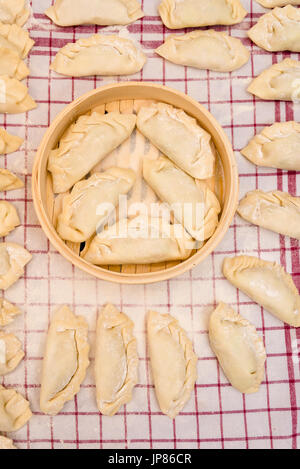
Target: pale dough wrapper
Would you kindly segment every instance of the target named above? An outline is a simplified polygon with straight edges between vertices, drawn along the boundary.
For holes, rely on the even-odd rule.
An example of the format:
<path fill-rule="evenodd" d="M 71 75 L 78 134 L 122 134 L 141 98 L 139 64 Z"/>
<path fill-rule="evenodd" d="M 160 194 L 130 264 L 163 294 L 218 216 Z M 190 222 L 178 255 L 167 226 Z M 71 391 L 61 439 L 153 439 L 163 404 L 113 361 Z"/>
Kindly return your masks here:
<path fill-rule="evenodd" d="M 264 71 L 257 77 L 251 83 L 247 90 L 249 92 L 264 100 L 272 100 L 293 101 L 298 102 L 300 98 L 300 62 L 287 58 L 281 62 L 273 65 Z"/>
<path fill-rule="evenodd" d="M 285 6 L 290 4 L 295 5 L 300 5 L 300 0 L 256 0 L 256 2 L 266 8 L 272 8 Z"/>
<path fill-rule="evenodd" d="M 194 388 L 197 377 L 197 357 L 194 352 L 192 343 L 188 338 L 186 333 L 180 326 L 177 320 L 169 314 L 161 314 L 149 310 L 147 318 L 147 335 L 150 361 L 156 396 L 162 413 L 173 419 L 180 413 L 189 399 Z"/>
<path fill-rule="evenodd" d="M 15 175 L 9 171 L 10 170 L 0 168 L 0 191 L 7 191 L 19 189 L 24 187 L 24 183 Z"/>
<path fill-rule="evenodd" d="M 82 316 L 76 316 L 67 306 L 63 306 L 55 313 L 49 328 L 43 364 L 40 399 L 40 408 L 43 413 L 51 415 L 55 415 L 59 413 L 66 402 L 73 399 L 75 395 L 79 392 L 81 383 L 84 381 L 89 361 L 88 326 L 85 320 Z"/>
<path fill-rule="evenodd" d="M 22 59 L 26 58 L 29 52 L 34 45 L 34 41 L 30 37 L 28 32 L 15 24 L 10 25 L 4 24 L 0 22 L 0 46 L 7 48 L 13 51 L 18 53 L 18 54 Z"/>
<path fill-rule="evenodd" d="M 36 108 L 37 106 L 36 102 L 32 99 L 28 92 L 28 88 L 22 83 L 15 78 L 11 78 L 7 75 L 0 75 L 0 113 L 14 114 L 23 113 L 31 110 Z"/>
<path fill-rule="evenodd" d="M 298 239 L 300 240 L 300 197 L 294 197 L 287 193 L 279 191 L 265 192 L 257 190 L 248 193 L 241 201 L 237 210 L 240 216 L 251 223 L 262 227 L 283 235 Z"/>
<path fill-rule="evenodd" d="M 17 136 L 12 135 L 7 132 L 4 128 L 0 128 L 0 154 L 9 154 L 14 152 L 18 150 L 22 144 L 23 143 L 23 139 Z"/>
<path fill-rule="evenodd" d="M 131 190 L 137 177 L 133 170 L 113 167 L 106 171 L 101 173 L 95 173 L 89 178 L 78 183 L 73 187 L 72 191 L 63 198 L 63 206 L 62 211 L 58 218 L 57 230 L 62 239 L 74 242 L 83 242 L 88 240 L 107 220 L 109 216 L 118 205 L 120 196 L 125 195 Z"/>
<path fill-rule="evenodd" d="M 285 51 L 300 52 L 300 10 L 288 4 L 285 8 L 276 8 L 270 12 L 260 17 L 258 21 L 248 32 L 249 38 L 258 46 L 268 51 Z"/>
<path fill-rule="evenodd" d="M 241 290 L 254 301 L 262 306 L 268 311 L 282 321 L 292 326 L 296 327 L 300 327 L 300 296 L 291 276 L 286 272 L 282 266 L 274 262 L 265 261 L 252 256 L 239 256 L 234 258 L 225 258 L 223 265 L 223 271 L 224 275 L 233 285 Z"/>
<path fill-rule="evenodd" d="M 265 127 L 260 134 L 257 134 L 241 152 L 246 158 L 256 165 L 295 171 L 300 171 L 300 160 L 299 156 L 300 152 L 300 124 L 293 121 L 276 123 L 269 127 Z"/>
<path fill-rule="evenodd" d="M 14 370 L 19 364 L 25 355 L 22 349 L 22 345 L 18 338 L 12 334 L 10 334 L 0 331 L 0 376 L 6 375 Z"/>
<path fill-rule="evenodd" d="M 32 416 L 29 403 L 23 396 L 13 389 L 9 388 L 5 388 L 0 384 L 0 431 L 5 432 L 14 432 L 18 430 L 24 426 L 28 422 Z"/>
<path fill-rule="evenodd" d="M 172 35 L 167 38 L 164 44 L 156 49 L 156 53 L 168 60 L 179 65 L 189 66 L 200 69 L 206 69 L 218 72 L 228 72 L 236 70 L 240 68 L 248 62 L 250 56 L 250 52 L 242 43 L 239 39 L 234 38 L 223 32 L 218 32 L 213 30 L 199 31 L 188 33 L 182 36 L 176 36 Z"/>
<path fill-rule="evenodd" d="M 0 436 L 0 450 L 12 450 L 17 449 L 14 445 L 12 440 L 3 436 Z"/>
<path fill-rule="evenodd" d="M 136 124 L 136 116 L 132 114 L 121 114 L 117 112 L 112 112 L 104 115 L 94 112 L 90 115 L 86 115 L 80 116 L 76 122 L 70 126 L 63 136 L 59 143 L 59 147 L 51 152 L 48 161 L 48 169 L 52 174 L 54 193 L 62 193 L 67 191 L 76 183 L 90 172 L 91 169 L 127 139 L 132 133 Z"/>
<path fill-rule="evenodd" d="M 160 199 L 167 204 L 174 214 L 175 218 L 181 223 L 189 234 L 195 239 L 199 241 L 203 241 L 211 237 L 215 231 L 219 221 L 218 216 L 221 210 L 219 202 L 217 198 L 204 181 L 196 180 L 174 165 L 171 161 L 164 157 L 161 157 L 155 161 L 145 157 L 143 164 L 143 175 L 145 179 Z"/>
<path fill-rule="evenodd" d="M 182 110 L 161 102 L 147 107 L 142 107 L 138 113 L 137 122 L 137 126 L 140 132 L 151 141 L 151 143 L 155 146 L 178 166 L 194 178 L 203 179 L 207 179 L 213 176 L 215 169 L 215 151 L 210 134 L 200 127 L 195 119 L 191 117 Z"/>
<path fill-rule="evenodd" d="M 138 360 L 136 339 L 133 334 L 134 323 L 123 313 L 118 311 L 114 305 L 107 304 L 100 313 L 97 323 L 96 335 L 95 368 L 96 393 L 98 409 L 104 415 L 111 416 L 116 414 L 123 405 L 131 401 L 133 389 L 138 380 Z"/>
<path fill-rule="evenodd" d="M 88 6 L 86 0 L 56 0 L 55 4 L 46 10 L 45 13 L 54 23 L 60 26 L 71 26 L 87 24 L 106 25 L 124 25 L 132 23 L 144 16 L 140 3 L 136 0 L 89 0 Z"/>
<path fill-rule="evenodd" d="M 0 298 L 0 327 L 2 327 L 6 326 L 10 324 L 14 321 L 15 317 L 21 315 L 21 313 L 20 309 L 3 298 Z"/>
<path fill-rule="evenodd" d="M 17 78 L 15 79 L 21 80 L 25 79 L 30 73 L 28 68 L 24 62 L 20 58 L 18 53 L 8 48 L 0 46 L 0 75 L 6 75 L 12 78 Z"/>
<path fill-rule="evenodd" d="M 0 237 L 4 237 L 6 236 L 18 226 L 20 225 L 20 221 L 16 208 L 9 202 L 1 200 L 0 203 Z"/>
<path fill-rule="evenodd" d="M 266 354 L 263 342 L 257 333 L 255 326 L 236 312 L 226 304 L 220 303 L 210 317 L 209 326 L 209 338 L 211 347 L 217 358 L 224 373 L 230 382 L 232 386 L 242 393 L 254 393 L 258 391 L 264 376 L 264 367 L 266 359 Z"/>
<path fill-rule="evenodd" d="M 0 289 L 6 290 L 16 282 L 24 273 L 24 268 L 26 264 L 30 261 L 32 257 L 30 253 L 20 245 L 13 243 L 0 243 Z"/>
<path fill-rule="evenodd" d="M 27 8 L 27 4 L 26 0 L 0 0 L 0 22 L 7 24 L 16 24 L 19 26 L 23 26 L 28 19 L 31 11 Z"/>
<path fill-rule="evenodd" d="M 183 229 L 182 229 L 177 237 L 174 227 L 168 221 L 161 218 L 148 218 L 147 216 L 141 215 L 130 220 L 123 219 L 96 235 L 90 244 L 86 248 L 81 255 L 86 261 L 96 265 L 148 264 L 179 260 L 183 260 L 189 257 L 192 251 L 195 247 L 195 243 Z"/>
<path fill-rule="evenodd" d="M 137 48 L 131 40 L 119 37 L 118 35 L 105 35 L 97 34 L 86 38 L 82 38 L 74 43 L 70 43 L 65 46 L 58 52 L 53 61 L 50 68 L 58 73 L 63 75 L 76 77 L 98 75 L 104 76 L 125 75 L 130 75 L 139 72 L 145 64 L 147 59 L 143 52 Z"/>

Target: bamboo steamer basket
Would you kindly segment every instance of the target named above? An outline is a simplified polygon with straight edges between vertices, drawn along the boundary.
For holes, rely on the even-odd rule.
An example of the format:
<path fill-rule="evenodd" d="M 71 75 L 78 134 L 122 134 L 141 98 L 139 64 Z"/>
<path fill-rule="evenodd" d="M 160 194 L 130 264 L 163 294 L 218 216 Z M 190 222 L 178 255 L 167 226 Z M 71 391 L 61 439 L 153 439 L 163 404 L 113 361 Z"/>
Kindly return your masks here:
<path fill-rule="evenodd" d="M 202 262 L 218 245 L 225 235 L 233 219 L 238 204 L 238 171 L 232 147 L 225 133 L 214 117 L 201 105 L 186 95 L 182 93 L 164 86 L 150 83 L 136 82 L 128 82 L 104 86 L 87 93 L 70 104 L 57 116 L 45 134 L 36 155 L 33 170 L 32 184 L 33 198 L 36 213 L 45 234 L 57 251 L 75 266 L 97 278 L 117 283 L 132 284 L 143 284 L 163 281 L 184 273 Z M 80 250 L 80 244 L 65 242 L 60 238 L 55 229 L 57 217 L 61 209 L 62 195 L 54 196 L 52 188 L 52 179 L 47 170 L 47 163 L 50 151 L 57 147 L 59 141 L 65 131 L 80 115 L 85 114 L 93 110 L 103 113 L 115 110 L 127 113 L 136 113 L 141 106 L 149 104 L 154 101 L 158 101 L 167 103 L 182 109 L 197 120 L 201 126 L 211 134 L 219 156 L 219 167 L 217 176 L 208 182 L 211 188 L 215 190 L 220 200 L 222 207 L 219 224 L 213 236 L 198 251 L 194 251 L 187 260 L 180 262 L 172 262 L 149 265 L 105 266 L 96 266 L 88 263 L 79 256 Z M 141 148 L 147 148 L 148 153 L 156 151 L 139 132 L 135 139 L 135 152 L 141 152 Z M 128 142 L 123 144 L 125 148 L 118 149 L 117 165 L 121 160 L 123 166 L 130 157 L 132 149 Z"/>

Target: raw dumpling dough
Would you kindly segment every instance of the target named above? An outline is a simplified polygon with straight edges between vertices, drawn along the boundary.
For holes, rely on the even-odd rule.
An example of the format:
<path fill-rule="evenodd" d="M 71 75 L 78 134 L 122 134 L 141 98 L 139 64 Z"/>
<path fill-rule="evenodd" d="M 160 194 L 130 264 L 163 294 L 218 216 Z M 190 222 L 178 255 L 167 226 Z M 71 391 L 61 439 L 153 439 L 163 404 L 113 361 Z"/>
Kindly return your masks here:
<path fill-rule="evenodd" d="M 23 26 L 29 18 L 30 11 L 27 7 L 27 0 L 0 0 L 0 20 L 2 23 L 11 24 L 15 23 L 19 26 Z"/>
<path fill-rule="evenodd" d="M 199 241 L 203 241 L 211 237 L 215 231 L 218 223 L 218 216 L 221 210 L 220 204 L 214 193 L 208 187 L 204 181 L 196 180 L 175 166 L 171 161 L 163 156 L 156 160 L 144 159 L 143 168 L 143 176 L 147 182 L 162 201 L 168 204 L 175 217 L 184 227 L 189 234 L 195 239 Z"/>
<path fill-rule="evenodd" d="M 18 53 L 8 48 L 0 46 L 0 75 L 6 75 L 12 78 L 17 78 L 15 79 L 21 80 L 25 79 L 29 74 L 29 70 L 25 63 L 21 60 Z"/>
<path fill-rule="evenodd" d="M 19 57 L 23 59 L 26 58 L 29 52 L 34 45 L 34 41 L 30 37 L 28 32 L 15 24 L 10 25 L 4 24 L 0 22 L 0 46 L 10 49 L 13 51 L 18 53 Z"/>
<path fill-rule="evenodd" d="M 17 449 L 14 445 L 12 440 L 3 436 L 0 436 L 0 450 L 10 450 Z"/>
<path fill-rule="evenodd" d="M 194 352 L 192 343 L 188 338 L 185 331 L 179 326 L 178 322 L 175 318 L 168 314 L 163 315 L 153 311 L 149 311 L 147 319 L 147 333 L 150 361 L 157 399 L 162 412 L 169 417 L 173 419 L 179 414 L 189 399 L 194 388 L 197 377 L 197 357 Z"/>
<path fill-rule="evenodd" d="M 276 123 L 269 127 L 265 127 L 260 134 L 257 134 L 241 152 L 243 155 L 253 163 L 257 165 L 294 171 L 300 171 L 300 160 L 299 156 L 300 152 L 300 124 L 293 121 L 288 122 Z"/>
<path fill-rule="evenodd" d="M 283 8 L 276 8 L 270 12 L 260 17 L 257 23 L 248 31 L 248 35 L 251 40 L 260 47 L 268 51 L 283 51 L 288 50 L 294 52 L 300 52 L 300 12 L 298 8 L 289 5 Z"/>
<path fill-rule="evenodd" d="M 136 177 L 133 170 L 114 167 L 102 173 L 94 173 L 89 179 L 81 181 L 74 186 L 71 193 L 66 195 L 63 200 L 63 205 L 62 212 L 58 218 L 57 230 L 62 239 L 74 242 L 83 242 L 89 239 L 107 220 L 109 216 L 119 204 L 119 197 L 128 193 L 133 187 Z"/>
<path fill-rule="evenodd" d="M 12 135 L 8 133 L 5 129 L 1 128 L 0 129 L 0 154 L 7 154 L 12 153 L 18 150 L 22 144 L 23 143 L 23 139 L 17 136 Z"/>
<path fill-rule="evenodd" d="M 7 191 L 19 189 L 23 187 L 24 183 L 15 175 L 8 170 L 0 168 L 0 191 Z"/>
<path fill-rule="evenodd" d="M 60 26 L 70 26 L 86 24 L 109 25 L 124 25 L 129 24 L 145 16 L 141 9 L 141 4 L 136 0 L 89 0 L 88 6 L 86 0 L 56 0 L 55 4 L 46 10 L 45 14 L 56 24 Z"/>
<path fill-rule="evenodd" d="M 287 58 L 281 62 L 273 65 L 269 68 L 262 72 L 259 76 L 254 79 L 248 88 L 247 91 L 265 100 L 274 100 L 293 101 L 298 102 L 300 98 L 300 62 Z"/>
<path fill-rule="evenodd" d="M 172 62 L 181 65 L 194 67 L 200 69 L 206 69 L 218 72 L 230 72 L 238 69 L 248 62 L 250 55 L 250 51 L 245 47 L 239 39 L 231 37 L 224 32 L 219 32 L 212 30 L 201 30 L 188 33 L 182 36 L 177 36 L 171 35 L 166 40 L 156 51 L 159 55 Z"/>
<path fill-rule="evenodd" d="M 24 268 L 26 264 L 30 261 L 32 257 L 30 253 L 20 245 L 13 243 L 0 243 L 0 289 L 6 290 L 16 282 L 24 273 Z"/>
<path fill-rule="evenodd" d="M 108 76 L 119 75 L 130 75 L 139 72 L 145 64 L 147 59 L 143 52 L 137 48 L 131 40 L 119 37 L 118 35 L 105 35 L 97 34 L 86 38 L 81 38 L 75 43 L 69 43 L 61 49 L 55 57 L 50 68 L 58 73 L 63 75 L 76 77 L 96 75 Z"/>
<path fill-rule="evenodd" d="M 54 193 L 62 193 L 68 190 L 77 182 L 89 173 L 92 168 L 127 139 L 134 130 L 136 122 L 136 116 L 132 114 L 121 114 L 117 112 L 113 112 L 102 115 L 94 111 L 91 115 L 83 115 L 66 131 L 59 143 L 59 147 L 50 153 L 48 164 L 48 170 L 52 173 Z"/>
<path fill-rule="evenodd" d="M 167 221 L 160 218 L 151 218 L 141 215 L 130 220 L 123 219 L 112 226 L 97 234 L 90 244 L 82 253 L 82 257 L 88 262 L 98 265 L 142 264 L 148 264 L 187 259 L 190 255 L 195 246 L 195 242 L 182 230 L 177 238 L 174 227 Z"/>
<path fill-rule="evenodd" d="M 173 161 L 176 165 L 195 178 L 202 179 L 207 179 L 213 176 L 215 169 L 215 152 L 210 134 L 200 127 L 195 119 L 186 114 L 183 110 L 175 108 L 169 104 L 159 103 L 146 107 L 142 107 L 138 113 L 137 126 L 141 133 L 145 136 L 164 154 Z"/>
<path fill-rule="evenodd" d="M 48 333 L 43 365 L 40 400 L 40 408 L 43 413 L 51 415 L 55 415 L 59 413 L 67 401 L 72 400 L 75 395 L 79 392 L 81 384 L 85 378 L 86 372 L 89 362 L 88 326 L 85 320 L 82 316 L 75 316 L 67 306 L 62 306 L 54 315 Z"/>
<path fill-rule="evenodd" d="M 283 267 L 276 263 L 262 260 L 255 257 L 245 256 L 239 256 L 234 258 L 225 258 L 223 265 L 223 272 L 225 276 L 233 285 L 241 290 L 253 300 L 262 306 L 268 311 L 282 321 L 294 327 L 300 327 L 300 296 L 291 276 L 285 271 Z"/>
<path fill-rule="evenodd" d="M 242 393 L 254 393 L 258 391 L 264 376 L 264 366 L 266 359 L 266 354 L 262 339 L 258 335 L 254 325 L 234 311 L 234 310 L 224 303 L 220 303 L 216 309 L 211 315 L 209 323 L 209 338 L 211 347 L 231 385 Z"/>
<path fill-rule="evenodd" d="M 4 237 L 6 236 L 18 226 L 20 225 L 20 220 L 17 211 L 14 206 L 10 203 L 4 200 L 0 201 L 0 237 Z"/>
<path fill-rule="evenodd" d="M 296 5 L 300 5 L 300 0 L 255 0 L 264 7 L 267 8 L 271 8 L 284 6 L 289 4 Z"/>
<path fill-rule="evenodd" d="M 16 114 L 26 112 L 33 109 L 37 107 L 36 103 L 31 97 L 28 93 L 28 88 L 22 83 L 15 78 L 11 78 L 7 75 L 0 75 L 0 113 Z"/>
<path fill-rule="evenodd" d="M 300 197 L 294 197 L 284 192 L 279 191 L 267 192 L 257 190 L 248 193 L 241 201 L 238 208 L 239 215 L 246 220 L 254 224 L 278 233 L 283 235 L 292 237 L 300 240 Z"/>
<path fill-rule="evenodd" d="M 14 321 L 16 315 L 17 316 L 21 314 L 21 313 L 20 309 L 3 298 L 0 298 L 0 327 L 2 327 L 6 326 L 10 324 Z"/>
<path fill-rule="evenodd" d="M 0 332 L 0 376 L 6 375 L 11 372 L 16 368 L 23 358 L 25 354 L 22 349 L 22 345 L 18 338 L 12 334 L 7 334 L 1 331 Z"/>
<path fill-rule="evenodd" d="M 131 401 L 133 389 L 138 380 L 138 360 L 136 340 L 133 334 L 134 323 L 123 313 L 119 312 L 115 306 L 108 304 L 100 313 L 97 324 L 96 336 L 95 367 L 96 392 L 98 409 L 102 414 L 110 416 L 116 414 L 123 405 Z"/>
<path fill-rule="evenodd" d="M 32 416 L 29 403 L 23 396 L 13 389 L 9 388 L 10 389 L 5 388 L 0 384 L 0 431 L 5 432 L 13 432 L 18 430 L 24 426 L 28 422 Z"/>

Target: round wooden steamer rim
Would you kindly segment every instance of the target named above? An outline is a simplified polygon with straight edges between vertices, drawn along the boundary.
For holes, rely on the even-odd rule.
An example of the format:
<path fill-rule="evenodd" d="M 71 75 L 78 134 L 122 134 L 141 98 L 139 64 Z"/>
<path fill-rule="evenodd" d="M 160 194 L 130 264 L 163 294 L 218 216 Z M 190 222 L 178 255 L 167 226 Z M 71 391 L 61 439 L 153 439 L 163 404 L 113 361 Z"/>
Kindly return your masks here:
<path fill-rule="evenodd" d="M 85 94 L 68 105 L 54 120 L 46 132 L 39 147 L 35 158 L 32 176 L 32 188 L 34 205 L 37 216 L 44 232 L 51 243 L 58 251 L 64 257 L 80 269 L 100 279 L 123 284 L 147 284 L 167 280 L 184 273 L 199 264 L 214 250 L 224 237 L 230 225 L 236 211 L 238 200 L 238 171 L 231 144 L 224 131 L 217 121 L 204 107 L 188 96 L 176 90 L 158 84 L 139 82 L 126 82 L 119 84 L 113 84 L 97 88 Z M 64 132 L 78 117 L 96 106 L 119 100 L 131 100 L 133 99 L 150 99 L 165 102 L 181 109 L 197 119 L 203 127 L 211 134 L 223 164 L 225 181 L 225 199 L 221 219 L 215 233 L 197 253 L 181 263 L 164 270 L 146 273 L 126 273 L 110 271 L 88 263 L 77 255 L 62 241 L 48 217 L 46 208 L 46 186 L 47 162 L 50 151 L 54 148 Z"/>

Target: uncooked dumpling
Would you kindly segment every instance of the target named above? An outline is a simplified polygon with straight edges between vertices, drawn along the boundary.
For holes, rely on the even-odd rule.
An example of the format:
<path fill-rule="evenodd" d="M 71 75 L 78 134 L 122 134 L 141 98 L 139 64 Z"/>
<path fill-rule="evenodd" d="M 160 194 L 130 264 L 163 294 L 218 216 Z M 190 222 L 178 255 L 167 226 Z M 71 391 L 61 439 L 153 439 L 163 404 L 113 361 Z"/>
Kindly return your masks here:
<path fill-rule="evenodd" d="M 1 200 L 0 203 L 0 237 L 4 237 L 6 236 L 18 226 L 20 225 L 20 221 L 16 208 L 10 203 L 6 201 Z"/>
<path fill-rule="evenodd" d="M 240 289 L 254 301 L 258 303 L 275 316 L 282 321 L 294 327 L 300 327 L 300 296 L 291 276 L 287 273 L 282 266 L 276 263 L 262 260 L 255 257 L 245 256 L 239 256 L 234 258 L 225 258 L 223 265 L 223 272 L 226 278 L 235 286 Z"/>
<path fill-rule="evenodd" d="M 12 135 L 8 133 L 5 129 L 1 128 L 0 129 L 0 154 L 7 154 L 12 153 L 18 150 L 22 144 L 23 143 L 23 139 L 17 136 Z"/>
<path fill-rule="evenodd" d="M 33 109 L 37 107 L 36 103 L 31 97 L 28 93 L 28 88 L 22 83 L 15 78 L 11 78 L 7 75 L 0 75 L 0 113 L 16 114 L 26 112 Z"/>
<path fill-rule="evenodd" d="M 46 10 L 45 14 L 56 24 L 60 26 L 69 26 L 86 24 L 109 25 L 124 25 L 129 24 L 145 16 L 141 9 L 141 4 L 136 0 L 89 0 L 88 5 L 86 0 L 56 0 L 55 4 Z"/>
<path fill-rule="evenodd" d="M 27 21 L 30 14 L 30 11 L 27 6 L 27 0 L 0 0 L 0 20 L 2 23 L 11 24 L 15 23 L 19 26 L 23 26 Z"/>
<path fill-rule="evenodd" d="M 0 436 L 0 450 L 12 450 L 17 449 L 14 445 L 12 440 L 3 436 Z"/>
<path fill-rule="evenodd" d="M 173 161 L 176 165 L 195 178 L 202 179 L 207 179 L 213 176 L 215 169 L 215 152 L 210 134 L 200 127 L 195 119 L 191 117 L 182 110 L 161 102 L 147 107 L 142 107 L 138 113 L 137 126 L 141 133 L 149 139 L 153 145 L 157 147 L 160 151 Z"/>
<path fill-rule="evenodd" d="M 70 43 L 65 46 L 58 52 L 53 61 L 50 68 L 58 73 L 63 75 L 76 77 L 96 75 L 106 76 L 121 75 L 129 75 L 137 73 L 142 69 L 146 62 L 146 57 L 142 51 L 137 48 L 131 40 L 123 38 L 117 35 L 105 35 L 97 34 L 86 38 L 81 38 L 75 43 Z"/>
<path fill-rule="evenodd" d="M 180 327 L 177 320 L 169 314 L 160 314 L 153 311 L 149 311 L 147 319 L 147 335 L 151 368 L 157 399 L 162 412 L 169 417 L 173 419 L 179 414 L 189 399 L 194 388 L 197 377 L 197 357 L 194 352 L 192 343 L 188 338 L 185 331 Z"/>
<path fill-rule="evenodd" d="M 241 152 L 243 155 L 253 163 L 259 166 L 263 166 L 295 171 L 300 171 L 300 160 L 299 156 L 300 152 L 300 124 L 293 121 L 276 123 L 269 127 L 265 127 L 260 134 L 257 134 Z"/>
<path fill-rule="evenodd" d="M 10 324 L 14 321 L 16 315 L 17 316 L 21 314 L 21 313 L 20 309 L 3 298 L 0 298 L 0 327 L 2 327 L 6 326 Z"/>
<path fill-rule="evenodd" d="M 64 196 L 62 212 L 58 218 L 57 230 L 62 239 L 77 242 L 83 242 L 87 240 L 107 221 L 108 217 L 119 204 L 119 197 L 128 193 L 132 188 L 136 178 L 133 170 L 114 167 L 102 173 L 94 173 L 91 177 L 86 180 L 81 181 L 74 186 L 71 193 Z"/>
<path fill-rule="evenodd" d="M 233 25 L 241 22 L 247 14 L 247 12 L 243 7 L 240 0 L 162 0 L 162 1 L 159 7 L 159 12 L 163 22 L 169 29 L 179 29 L 189 27 L 198 27 L 216 25 Z"/>
<path fill-rule="evenodd" d="M 219 32 L 212 30 L 201 30 L 188 33 L 182 36 L 177 36 L 171 35 L 166 40 L 155 52 L 171 62 L 181 65 L 194 67 L 200 69 L 206 69 L 218 72 L 230 72 L 238 69 L 248 62 L 250 55 L 248 50 L 239 39 L 231 37 L 224 32 Z"/>
<path fill-rule="evenodd" d="M 15 52 L 17 52 L 22 59 L 26 58 L 29 52 L 34 45 L 34 41 L 30 37 L 28 32 L 15 24 L 10 25 L 8 24 L 4 24 L 0 22 L 0 46 L 10 49 Z"/>
<path fill-rule="evenodd" d="M 156 160 L 144 159 L 143 168 L 143 176 L 147 182 L 162 201 L 166 202 L 178 221 L 182 223 L 188 233 L 195 239 L 199 241 L 204 241 L 212 236 L 218 224 L 218 216 L 221 210 L 220 204 L 215 195 L 208 187 L 204 181 L 196 180 L 174 165 L 171 161 L 163 156 Z"/>
<path fill-rule="evenodd" d="M 257 333 L 255 327 L 247 320 L 241 316 L 226 304 L 220 303 L 210 317 L 209 326 L 209 338 L 212 349 L 216 355 L 225 375 L 233 386 L 242 393 L 254 393 L 258 391 L 264 376 L 264 366 L 266 359 L 266 354 L 262 340 Z"/>
<path fill-rule="evenodd" d="M 264 71 L 252 81 L 247 91 L 265 100 L 274 100 L 293 101 L 298 102 L 300 98 L 300 62 L 287 58 L 281 62 L 273 65 Z"/>
<path fill-rule="evenodd" d="M 260 190 L 256 190 L 248 193 L 241 201 L 238 208 L 239 215 L 248 221 L 254 224 L 278 233 L 283 235 L 292 237 L 300 240 L 300 197 L 294 197 L 287 193 L 279 191 L 268 192 L 264 192 Z"/>
<path fill-rule="evenodd" d="M 18 280 L 24 273 L 24 268 L 26 264 L 30 261 L 32 257 L 30 253 L 20 245 L 13 243 L 0 243 L 0 289 L 6 290 Z"/>
<path fill-rule="evenodd" d="M 59 143 L 59 147 L 50 153 L 48 164 L 48 170 L 52 173 L 54 193 L 62 193 L 68 190 L 77 182 L 89 173 L 92 168 L 127 139 L 134 130 L 136 122 L 136 116 L 132 114 L 121 114 L 117 112 L 112 112 L 104 115 L 94 112 L 90 115 L 86 115 L 80 116 L 76 122 L 70 126 L 63 136 Z"/>
<path fill-rule="evenodd" d="M 291 4 L 294 5 L 300 5 L 300 0 L 257 0 L 255 1 L 263 6 L 263 7 L 268 8 L 280 7 Z"/>
<path fill-rule="evenodd" d="M 19 189 L 23 187 L 24 183 L 15 175 L 8 170 L 0 168 L 0 191 L 7 191 Z"/>
<path fill-rule="evenodd" d="M 9 388 L 5 388 L 0 384 L 0 431 L 5 432 L 13 432 L 18 430 L 24 426 L 28 422 L 32 416 L 29 403 L 23 396 L 13 389 Z"/>
<path fill-rule="evenodd" d="M 137 382 L 138 378 L 138 360 L 136 340 L 133 334 L 134 323 L 123 313 L 118 311 L 115 306 L 108 304 L 100 313 L 97 324 L 96 335 L 95 368 L 96 392 L 98 409 L 102 414 L 111 416 L 117 413 L 122 406 L 131 401 L 133 389 Z"/>
<path fill-rule="evenodd" d="M 16 368 L 23 358 L 25 354 L 22 349 L 22 345 L 18 338 L 12 334 L 5 333 L 0 330 L 0 376 L 6 375 L 11 372 Z"/>
<path fill-rule="evenodd" d="M 0 46 L 0 75 L 6 75 L 12 78 L 17 78 L 15 79 L 21 80 L 25 79 L 29 74 L 29 70 L 25 63 L 21 60 L 18 53 L 8 48 Z"/>
<path fill-rule="evenodd" d="M 40 400 L 40 407 L 42 412 L 46 414 L 53 415 L 58 414 L 66 402 L 72 399 L 79 392 L 81 384 L 85 378 L 86 372 L 89 362 L 88 326 L 85 320 L 82 316 L 75 316 L 67 306 L 62 306 L 54 315 L 48 333 L 43 365 Z"/>
<path fill-rule="evenodd" d="M 160 218 L 148 218 L 147 216 L 141 215 L 130 220 L 123 219 L 96 235 L 92 241 L 82 253 L 82 257 L 88 262 L 99 265 L 140 264 L 148 264 L 187 259 L 191 253 L 195 246 L 195 242 L 181 229 L 177 237 L 174 226 L 167 221 Z"/>

